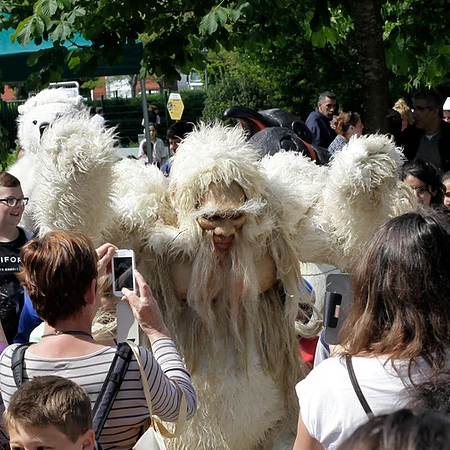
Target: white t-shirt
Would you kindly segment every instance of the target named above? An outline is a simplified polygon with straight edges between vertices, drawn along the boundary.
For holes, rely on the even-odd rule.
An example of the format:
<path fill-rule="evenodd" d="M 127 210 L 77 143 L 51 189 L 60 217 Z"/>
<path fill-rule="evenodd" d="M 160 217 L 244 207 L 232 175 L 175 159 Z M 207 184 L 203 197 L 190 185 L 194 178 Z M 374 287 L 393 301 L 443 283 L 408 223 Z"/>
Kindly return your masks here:
<path fill-rule="evenodd" d="M 320 442 L 325 449 L 331 450 L 335 449 L 361 425 L 368 420 L 350 381 L 345 362 L 345 358 L 334 357 L 325 360 L 315 367 L 306 378 L 297 384 L 296 390 L 300 405 L 302 419 L 311 436 Z M 411 384 L 408 377 L 408 366 L 409 360 L 401 360 L 396 362 L 396 371 L 390 362 L 386 363 L 385 359 L 375 358 L 352 357 L 355 374 L 364 396 L 375 415 L 385 414 L 401 409 L 407 405 L 409 397 L 405 387 Z M 412 377 L 416 382 L 426 378 L 429 368 L 421 359 L 412 367 Z"/>

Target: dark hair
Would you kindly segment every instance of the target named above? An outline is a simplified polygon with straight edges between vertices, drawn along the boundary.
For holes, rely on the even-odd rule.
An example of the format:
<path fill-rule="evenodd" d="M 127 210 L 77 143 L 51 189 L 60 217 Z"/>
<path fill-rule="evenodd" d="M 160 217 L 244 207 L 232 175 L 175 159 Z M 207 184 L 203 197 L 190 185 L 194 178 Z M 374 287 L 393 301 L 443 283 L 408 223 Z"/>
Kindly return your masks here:
<path fill-rule="evenodd" d="M 443 102 L 443 98 L 439 92 L 435 90 L 422 90 L 413 95 L 412 100 L 425 100 L 428 107 L 442 111 Z"/>
<path fill-rule="evenodd" d="M 103 112 L 103 108 L 99 106 L 100 107 L 96 107 L 95 112 L 98 114 L 102 114 Z"/>
<path fill-rule="evenodd" d="M 353 286 L 354 301 L 340 334 L 341 343 L 345 353 L 350 354 L 386 355 L 391 362 L 401 359 L 409 359 L 411 367 L 415 357 L 423 357 L 434 373 L 440 370 L 446 364 L 446 351 L 450 346 L 450 210 L 424 213 L 408 213 L 392 219 L 380 227 L 364 248 L 361 259 L 354 269 Z"/>
<path fill-rule="evenodd" d="M 410 392 L 410 396 L 411 398 L 407 407 L 417 413 L 423 413 L 427 411 L 435 411 L 450 416 L 450 369 L 445 369 L 435 374 L 424 382 L 416 385 Z"/>
<path fill-rule="evenodd" d="M 428 161 L 417 159 L 413 161 L 408 161 L 402 166 L 401 173 L 401 180 L 404 181 L 407 176 L 411 175 L 419 179 L 431 188 L 432 197 L 431 198 L 430 205 L 442 205 L 446 189 L 445 188 L 441 181 L 441 177 L 438 171 L 433 164 Z"/>
<path fill-rule="evenodd" d="M 17 187 L 21 185 L 19 179 L 7 172 L 0 172 L 0 187 Z"/>
<path fill-rule="evenodd" d="M 38 315 L 52 327 L 58 320 L 70 318 L 78 314 L 86 304 L 84 297 L 93 279 L 97 279 L 97 255 L 91 240 L 81 233 L 65 231 L 52 231 L 39 238 L 31 240 L 21 249 L 22 268 L 17 276 L 26 289 L 29 296 Z"/>
<path fill-rule="evenodd" d="M 170 139 L 178 138 L 179 139 L 183 139 L 187 136 L 186 135 L 190 133 L 194 130 L 195 126 L 192 122 L 178 121 L 171 125 L 167 132 L 167 138 Z"/>
<path fill-rule="evenodd" d="M 327 97 L 333 100 L 334 99 L 336 99 L 336 94 L 330 91 L 325 91 L 320 94 L 319 97 L 318 101 L 321 103 L 323 103 Z"/>
<path fill-rule="evenodd" d="M 450 440 L 450 419 L 444 415 L 433 412 L 428 412 L 423 414 L 417 415 L 407 409 L 403 409 L 393 413 L 374 417 L 366 423 L 362 425 L 344 442 L 339 446 L 339 450 L 447 450 Z"/>
<path fill-rule="evenodd" d="M 18 427 L 24 428 L 28 427 L 41 428 L 52 425 L 74 443 L 87 431 L 92 429 L 92 413 L 90 399 L 84 390 L 74 382 L 59 376 L 39 376 L 23 384 L 13 395 L 7 410 L 4 414 L 4 422 L 8 430 Z"/>
<path fill-rule="evenodd" d="M 361 119 L 359 114 L 355 112 L 356 113 L 350 112 L 343 112 L 336 118 L 336 132 L 343 136 L 349 130 L 350 126 L 356 126 Z"/>

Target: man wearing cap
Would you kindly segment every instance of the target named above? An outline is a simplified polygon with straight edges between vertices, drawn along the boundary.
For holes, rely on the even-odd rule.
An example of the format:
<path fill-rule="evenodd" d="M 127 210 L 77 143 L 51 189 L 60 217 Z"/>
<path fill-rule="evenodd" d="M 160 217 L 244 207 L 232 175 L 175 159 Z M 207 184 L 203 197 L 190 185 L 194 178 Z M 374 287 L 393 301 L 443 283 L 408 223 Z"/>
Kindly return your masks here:
<path fill-rule="evenodd" d="M 447 98 L 444 103 L 443 108 L 443 120 L 447 122 L 448 123 L 450 123 L 450 97 L 447 97 Z"/>
<path fill-rule="evenodd" d="M 400 142 L 404 148 L 404 155 L 409 160 L 421 159 L 431 162 L 436 168 L 442 172 L 450 171 L 450 123 L 448 123 L 441 118 L 442 97 L 438 92 L 430 90 L 425 90 L 417 93 L 413 96 L 413 114 L 415 123 L 409 126 L 401 133 Z"/>

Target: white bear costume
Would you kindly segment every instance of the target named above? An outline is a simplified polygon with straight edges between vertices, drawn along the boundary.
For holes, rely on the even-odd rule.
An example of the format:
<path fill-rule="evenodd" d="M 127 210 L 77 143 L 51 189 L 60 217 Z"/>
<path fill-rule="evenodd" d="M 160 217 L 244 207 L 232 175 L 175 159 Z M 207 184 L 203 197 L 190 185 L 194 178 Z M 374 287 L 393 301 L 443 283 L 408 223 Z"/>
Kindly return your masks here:
<path fill-rule="evenodd" d="M 220 125 L 202 125 L 182 142 L 174 158 L 170 178 L 166 179 L 155 166 L 146 167 L 128 159 L 112 165 L 113 132 L 95 127 L 84 112 L 59 118 L 47 129 L 35 148 L 24 150 L 34 156 L 27 161 L 34 166 L 34 182 L 32 219 L 41 232 L 61 228 L 85 232 L 97 242 L 109 240 L 121 248 L 134 248 L 137 264 L 158 299 L 167 323 L 190 372 L 198 395 L 198 411 L 181 437 L 168 444 L 171 448 L 191 450 L 219 450 L 291 449 L 295 438 L 298 409 L 294 386 L 305 374 L 299 357 L 294 324 L 301 303 L 307 313 L 315 310 L 311 298 L 302 296 L 299 261 L 326 262 L 343 269 L 349 268 L 379 223 L 416 207 L 414 196 L 396 181 L 402 154 L 388 137 L 379 135 L 351 139 L 346 149 L 335 156 L 329 167 L 319 167 L 305 157 L 292 153 L 280 153 L 258 162 L 258 155 L 241 130 Z M 229 290 L 218 289 L 214 295 L 196 288 L 197 259 L 204 237 L 196 218 L 202 213 L 201 198 L 213 184 L 226 187 L 236 182 L 246 194 L 243 208 L 248 216 L 240 243 L 248 250 L 247 257 L 237 271 L 230 271 Z M 261 292 L 254 283 L 258 266 L 266 260 L 273 262 L 275 280 L 270 288 Z M 185 297 L 179 294 L 175 272 L 184 265 L 189 265 L 191 271 Z M 313 320 L 300 325 L 303 335 L 314 335 L 321 325 L 314 313 Z M 19 123 L 26 123 L 27 111 Z"/>

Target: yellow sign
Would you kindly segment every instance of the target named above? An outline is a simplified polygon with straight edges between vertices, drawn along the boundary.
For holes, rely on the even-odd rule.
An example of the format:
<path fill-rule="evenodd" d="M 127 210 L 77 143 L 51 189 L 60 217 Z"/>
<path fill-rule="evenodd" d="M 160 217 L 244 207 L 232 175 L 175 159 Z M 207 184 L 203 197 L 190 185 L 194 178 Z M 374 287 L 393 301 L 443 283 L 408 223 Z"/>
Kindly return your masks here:
<path fill-rule="evenodd" d="M 167 109 L 172 120 L 181 120 L 184 109 L 184 105 L 180 94 L 178 93 L 172 93 L 169 95 L 169 99 L 167 105 Z"/>

